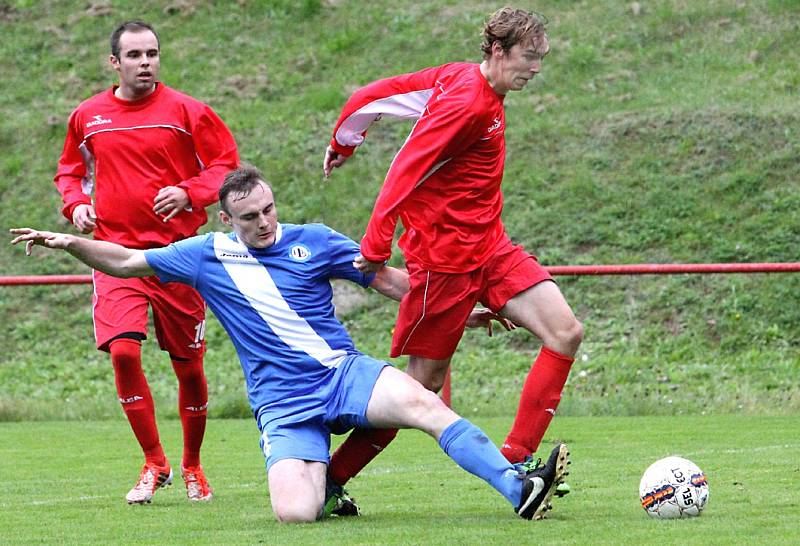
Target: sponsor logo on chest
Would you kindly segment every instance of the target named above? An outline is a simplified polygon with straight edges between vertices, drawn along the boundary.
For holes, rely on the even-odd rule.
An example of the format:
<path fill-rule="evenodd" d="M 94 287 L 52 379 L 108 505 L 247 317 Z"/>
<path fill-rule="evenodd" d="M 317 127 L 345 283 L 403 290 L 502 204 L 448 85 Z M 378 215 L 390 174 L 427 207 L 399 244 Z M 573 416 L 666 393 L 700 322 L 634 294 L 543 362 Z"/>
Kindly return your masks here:
<path fill-rule="evenodd" d="M 501 118 L 497 117 L 495 117 L 492 125 L 488 127 L 487 132 L 489 134 L 490 134 L 502 127 L 502 122 Z"/>
<path fill-rule="evenodd" d="M 85 124 L 85 128 L 89 128 L 100 125 L 108 124 L 112 123 L 112 120 L 105 118 L 101 115 L 93 115 L 93 121 L 90 121 Z"/>
<path fill-rule="evenodd" d="M 248 254 L 240 253 L 236 253 L 223 251 L 218 255 L 222 258 L 248 259 L 249 259 L 253 258 Z"/>

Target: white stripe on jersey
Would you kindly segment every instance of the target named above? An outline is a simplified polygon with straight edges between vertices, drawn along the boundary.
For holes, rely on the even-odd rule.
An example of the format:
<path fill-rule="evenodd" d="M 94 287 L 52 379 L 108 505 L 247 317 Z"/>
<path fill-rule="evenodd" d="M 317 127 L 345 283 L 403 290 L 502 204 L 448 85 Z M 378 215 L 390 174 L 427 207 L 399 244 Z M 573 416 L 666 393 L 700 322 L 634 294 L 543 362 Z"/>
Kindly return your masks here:
<path fill-rule="evenodd" d="M 214 233 L 214 247 L 216 256 L 227 272 L 240 292 L 276 335 L 292 349 L 304 352 L 328 368 L 337 368 L 346 355 L 346 351 L 332 349 L 325 340 L 316 333 L 306 320 L 289 307 L 268 271 L 258 260 L 251 255 L 245 246 L 232 240 L 223 233 Z"/>
<path fill-rule="evenodd" d="M 107 132 L 128 131 L 141 129 L 162 128 L 173 129 L 192 137 L 192 133 L 181 127 L 168 124 L 154 124 L 152 125 L 147 125 L 113 128 L 96 130 L 85 134 L 81 145 L 84 145 L 89 138 L 96 134 Z"/>
<path fill-rule="evenodd" d="M 399 94 L 376 100 L 367 104 L 351 114 L 339 127 L 335 135 L 335 139 L 339 144 L 347 146 L 359 146 L 364 140 L 362 133 L 367 130 L 372 123 L 384 116 L 399 118 L 419 118 L 433 93 L 435 88 L 433 88 Z"/>

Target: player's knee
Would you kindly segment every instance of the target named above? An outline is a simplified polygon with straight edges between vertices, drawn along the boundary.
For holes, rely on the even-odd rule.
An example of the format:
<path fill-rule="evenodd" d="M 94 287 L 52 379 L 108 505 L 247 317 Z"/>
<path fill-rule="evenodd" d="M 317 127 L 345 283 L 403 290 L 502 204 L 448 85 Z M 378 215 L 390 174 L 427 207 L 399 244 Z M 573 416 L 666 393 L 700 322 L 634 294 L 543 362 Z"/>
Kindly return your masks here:
<path fill-rule="evenodd" d="M 125 339 L 123 340 L 117 340 L 111 343 L 109 347 L 110 356 L 113 364 L 116 369 L 127 369 L 131 367 L 141 367 L 141 347 L 140 343 L 132 340 Z"/>
<path fill-rule="evenodd" d="M 408 375 L 414 378 L 428 390 L 438 394 L 443 386 L 446 377 L 448 366 L 439 366 L 426 362 L 415 366 L 409 365 L 407 371 Z"/>
<path fill-rule="evenodd" d="M 314 496 L 310 496 L 299 492 L 292 494 L 288 491 L 284 491 L 281 493 L 271 491 L 271 497 L 273 513 L 278 521 L 282 523 L 306 523 L 315 521 L 318 517 L 322 510 L 322 502 Z"/>
<path fill-rule="evenodd" d="M 425 378 L 425 382 L 421 381 L 421 384 L 428 390 L 434 393 L 438 393 L 442 388 L 444 384 L 445 378 L 445 374 L 431 374 Z"/>
<path fill-rule="evenodd" d="M 564 343 L 573 348 L 572 354 L 579 348 L 584 336 L 584 329 L 582 324 L 576 318 L 562 334 Z"/>
<path fill-rule="evenodd" d="M 273 504 L 273 511 L 276 518 L 280 523 L 310 523 L 317 520 L 322 508 L 321 506 L 304 505 L 296 502 L 290 502 L 288 503 L 283 503 L 277 506 Z"/>
<path fill-rule="evenodd" d="M 205 377 L 202 356 L 191 359 L 181 359 L 171 356 L 173 370 L 180 383 L 185 383 L 200 384 L 205 382 Z"/>
<path fill-rule="evenodd" d="M 445 428 L 458 418 L 444 403 L 434 392 L 420 388 L 413 397 L 408 400 L 406 419 L 407 425 L 425 432 L 433 437 L 437 439 Z"/>
<path fill-rule="evenodd" d="M 424 421 L 441 410 L 447 409 L 437 394 L 430 390 L 423 388 L 415 388 L 408 396 L 406 402 L 406 409 L 410 418 L 414 423 Z"/>
<path fill-rule="evenodd" d="M 561 326 L 558 330 L 554 331 L 550 340 L 544 340 L 546 345 L 563 354 L 571 356 L 575 355 L 584 337 L 584 331 L 583 326 L 576 318 Z"/>

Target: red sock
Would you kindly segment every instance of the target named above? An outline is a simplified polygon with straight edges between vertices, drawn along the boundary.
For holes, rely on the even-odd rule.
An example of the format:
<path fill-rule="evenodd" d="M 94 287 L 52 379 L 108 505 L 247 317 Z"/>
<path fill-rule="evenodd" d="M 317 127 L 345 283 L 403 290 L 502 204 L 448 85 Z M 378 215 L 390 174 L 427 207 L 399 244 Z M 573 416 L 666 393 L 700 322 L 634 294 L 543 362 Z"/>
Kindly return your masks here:
<path fill-rule="evenodd" d="M 112 341 L 109 348 L 115 375 L 115 380 L 118 396 L 131 427 L 144 453 L 147 463 L 163 466 L 168 464 L 159 439 L 152 396 L 141 365 L 141 343 L 137 340 L 123 338 Z"/>
<path fill-rule="evenodd" d="M 537 358 L 531 368 L 524 384 L 515 421 L 500 452 L 511 462 L 515 463 L 524 460 L 526 456 L 536 451 L 554 415 L 560 401 L 563 387 L 567 379 L 573 358 L 563 355 L 543 346 Z"/>
<path fill-rule="evenodd" d="M 178 379 L 179 389 L 178 397 L 180 418 L 182 424 L 184 445 L 182 463 L 184 467 L 196 466 L 200 464 L 200 450 L 203 440 L 206 426 L 207 416 L 208 388 L 203 368 L 203 358 L 202 354 L 190 360 L 182 360 L 172 359 L 173 368 Z"/>
<path fill-rule="evenodd" d="M 356 475 L 388 445 L 395 437 L 398 431 L 397 429 L 354 429 L 345 441 L 336 451 L 333 455 L 328 470 L 328 474 L 335 483 L 341 486 L 345 485 L 347 481 Z"/>

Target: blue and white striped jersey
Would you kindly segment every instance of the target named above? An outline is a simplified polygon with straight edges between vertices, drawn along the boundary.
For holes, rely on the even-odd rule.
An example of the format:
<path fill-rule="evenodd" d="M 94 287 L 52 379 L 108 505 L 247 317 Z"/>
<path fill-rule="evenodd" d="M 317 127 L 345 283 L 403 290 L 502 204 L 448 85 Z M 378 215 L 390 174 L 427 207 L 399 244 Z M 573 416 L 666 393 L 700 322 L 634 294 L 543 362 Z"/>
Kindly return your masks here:
<path fill-rule="evenodd" d="M 275 243 L 267 249 L 252 249 L 239 242 L 235 234 L 212 233 L 183 240 L 165 247 L 145 251 L 146 260 L 163 282 L 177 281 L 193 286 L 201 294 L 232 340 L 239 357 L 247 385 L 249 400 L 255 415 L 267 411 L 287 414 L 324 395 L 333 371 L 347 355 L 359 354 L 344 327 L 335 317 L 330 278 L 348 279 L 367 288 L 375 275 L 363 275 L 351 265 L 359 250 L 359 245 L 323 224 L 292 225 L 279 223 Z"/>

